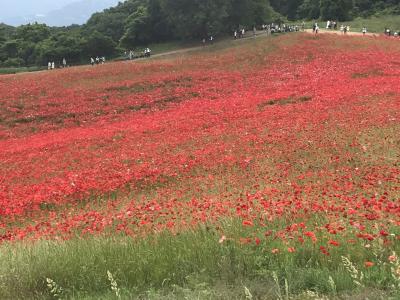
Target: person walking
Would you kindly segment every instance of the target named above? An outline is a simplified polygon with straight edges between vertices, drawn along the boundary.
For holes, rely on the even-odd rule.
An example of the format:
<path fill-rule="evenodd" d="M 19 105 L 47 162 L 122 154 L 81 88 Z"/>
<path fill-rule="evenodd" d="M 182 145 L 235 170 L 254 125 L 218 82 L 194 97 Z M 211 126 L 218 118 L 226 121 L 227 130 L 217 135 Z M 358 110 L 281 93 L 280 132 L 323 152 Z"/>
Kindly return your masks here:
<path fill-rule="evenodd" d="M 90 61 L 91 65 L 94 66 L 95 62 L 94 58 L 92 57 L 91 56 Z"/>
<path fill-rule="evenodd" d="M 66 68 L 67 67 L 67 63 L 65 58 L 63 58 L 62 62 L 63 68 Z"/>
<path fill-rule="evenodd" d="M 315 34 L 317 35 L 319 31 L 319 27 L 317 23 L 315 29 Z"/>
<path fill-rule="evenodd" d="M 150 48 L 147 47 L 146 50 L 146 57 L 151 57 L 151 52 Z"/>
<path fill-rule="evenodd" d="M 52 65 L 50 61 L 48 63 L 48 70 L 51 70 Z"/>
<path fill-rule="evenodd" d="M 55 64 L 54 60 L 51 64 L 51 69 L 54 70 L 55 68 Z"/>
<path fill-rule="evenodd" d="M 234 38 L 236 41 L 237 37 L 237 30 L 235 30 L 234 33 Z"/>
<path fill-rule="evenodd" d="M 367 32 L 367 28 L 364 26 L 362 30 L 363 35 L 365 35 Z"/>
<path fill-rule="evenodd" d="M 213 45 L 214 39 L 213 35 L 210 36 L 210 41 L 211 45 Z"/>

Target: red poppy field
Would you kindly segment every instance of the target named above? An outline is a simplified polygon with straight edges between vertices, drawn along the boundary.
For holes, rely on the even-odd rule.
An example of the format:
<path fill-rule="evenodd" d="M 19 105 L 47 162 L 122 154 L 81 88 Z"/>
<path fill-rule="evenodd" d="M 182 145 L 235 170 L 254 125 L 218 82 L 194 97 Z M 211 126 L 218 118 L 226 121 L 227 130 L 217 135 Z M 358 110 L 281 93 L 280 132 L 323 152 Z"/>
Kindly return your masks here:
<path fill-rule="evenodd" d="M 95 239 L 142 241 L 168 235 L 172 239 L 205 231 L 218 248 L 234 248 L 245 256 L 264 257 L 265 261 L 258 266 L 258 270 L 267 269 L 277 276 L 278 288 L 288 277 L 282 266 L 302 267 L 305 271 L 308 257 L 315 268 L 333 272 L 329 287 L 322 288 L 312 284 L 290 290 L 297 295 L 305 291 L 330 295 L 359 288 L 377 290 L 392 295 L 392 286 L 400 288 L 400 234 L 400 44 L 398 40 L 381 37 L 347 37 L 323 35 L 292 34 L 237 43 L 226 43 L 183 55 L 145 61 L 112 63 L 95 67 L 80 67 L 46 72 L 0 76 L 0 238 L 4 253 L 23 246 L 79 244 Z M 29 289 L 39 290 L 44 277 L 51 278 L 68 289 L 67 276 L 41 274 Z M 246 287 L 243 299 L 264 299 Z M 0 274 L 8 274 L 16 262 L 11 261 L 0 269 Z M 115 271 L 121 277 L 125 276 L 122 267 Z M 269 261 L 279 261 L 279 266 L 272 267 Z M 340 276 L 347 276 L 341 285 L 337 281 Z M 0 286 L 6 286 L 8 281 L 2 277 Z M 351 265 L 359 272 L 351 273 Z M 98 285 L 107 287 L 107 281 Z"/>

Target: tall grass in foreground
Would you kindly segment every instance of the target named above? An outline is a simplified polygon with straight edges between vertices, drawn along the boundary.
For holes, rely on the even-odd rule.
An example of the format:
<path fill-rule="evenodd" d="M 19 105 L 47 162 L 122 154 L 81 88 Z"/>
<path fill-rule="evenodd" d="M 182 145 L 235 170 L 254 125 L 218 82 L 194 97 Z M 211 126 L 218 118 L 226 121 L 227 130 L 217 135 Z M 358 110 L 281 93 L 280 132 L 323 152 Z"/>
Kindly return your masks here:
<path fill-rule="evenodd" d="M 122 236 L 113 238 L 97 237 L 64 241 L 41 241 L 29 244 L 28 242 L 9 244 L 3 244 L 0 248 L 0 299 L 49 299 L 53 298 L 86 299 L 204 299 L 316 299 L 316 295 L 324 295 L 330 298 L 363 299 L 366 294 L 375 299 L 393 297 L 400 297 L 400 270 L 398 257 L 377 242 L 370 242 L 367 248 L 359 244 L 348 244 L 345 240 L 328 256 L 321 254 L 319 244 L 305 243 L 292 253 L 279 241 L 241 243 L 239 237 L 244 236 L 251 230 L 232 220 L 223 223 L 218 230 L 203 226 L 195 230 L 184 232 L 178 235 L 167 233 L 134 239 Z M 396 244 L 392 250 L 400 254 L 400 245 Z M 365 262 L 373 262 L 373 267 Z"/>

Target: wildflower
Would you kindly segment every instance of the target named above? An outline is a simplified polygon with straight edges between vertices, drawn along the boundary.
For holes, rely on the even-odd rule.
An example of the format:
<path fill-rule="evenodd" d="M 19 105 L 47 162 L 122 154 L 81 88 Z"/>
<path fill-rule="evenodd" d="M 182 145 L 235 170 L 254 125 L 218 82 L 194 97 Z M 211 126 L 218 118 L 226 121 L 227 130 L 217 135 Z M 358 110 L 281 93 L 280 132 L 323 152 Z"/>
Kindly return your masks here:
<path fill-rule="evenodd" d="M 294 247 L 288 247 L 287 251 L 290 253 L 294 253 L 296 251 Z"/>
<path fill-rule="evenodd" d="M 327 249 L 326 247 L 322 246 L 320 246 L 320 250 L 324 255 L 329 256 L 330 254 Z"/>
<path fill-rule="evenodd" d="M 374 266 L 374 263 L 369 261 L 367 261 L 363 264 L 366 265 L 364 266 L 368 268 Z"/>
<path fill-rule="evenodd" d="M 224 235 L 219 239 L 219 243 L 221 244 L 227 239 L 225 235 Z"/>
<path fill-rule="evenodd" d="M 340 243 L 334 240 L 331 240 L 327 243 L 333 246 L 340 246 Z"/>
<path fill-rule="evenodd" d="M 252 221 L 246 220 L 245 219 L 242 223 L 243 226 L 253 226 L 254 225 Z"/>
<path fill-rule="evenodd" d="M 389 261 L 392 262 L 396 262 L 398 258 L 397 258 L 396 254 L 392 254 L 394 255 L 390 255 L 388 258 Z"/>

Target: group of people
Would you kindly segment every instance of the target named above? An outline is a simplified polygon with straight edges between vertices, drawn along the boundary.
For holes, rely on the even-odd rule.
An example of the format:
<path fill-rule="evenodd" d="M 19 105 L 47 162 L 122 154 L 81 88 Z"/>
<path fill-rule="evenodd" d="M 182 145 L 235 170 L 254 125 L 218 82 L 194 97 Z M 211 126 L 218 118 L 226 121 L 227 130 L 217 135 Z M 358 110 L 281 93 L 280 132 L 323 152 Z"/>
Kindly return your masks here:
<path fill-rule="evenodd" d="M 106 60 L 104 56 L 100 57 L 98 56 L 95 58 L 91 57 L 90 59 L 90 63 L 92 66 L 101 64 L 105 64 Z"/>
<path fill-rule="evenodd" d="M 49 61 L 47 65 L 48 69 L 48 70 L 52 70 L 55 69 L 56 66 L 54 61 Z M 65 58 L 63 58 L 60 64 L 61 69 L 62 68 L 66 68 L 67 66 L 67 62 Z"/>
<path fill-rule="evenodd" d="M 300 31 L 300 28 L 303 32 L 305 29 L 305 23 L 303 22 L 300 26 L 298 25 L 274 24 L 276 23 L 266 24 L 262 24 L 260 30 L 261 28 L 261 31 L 266 33 L 269 35 L 275 33 L 296 32 Z M 246 33 L 245 27 L 244 29 L 243 27 L 238 30 L 234 30 L 233 35 L 234 39 L 239 39 L 245 37 Z M 253 28 L 253 36 L 256 36 L 257 32 L 257 28 L 255 25 Z"/>
<path fill-rule="evenodd" d="M 269 33 L 281 33 L 292 32 L 296 32 L 300 31 L 300 28 L 303 32 L 305 29 L 305 24 L 303 21 L 301 25 L 295 25 L 279 24 L 275 24 L 273 23 L 269 25 L 264 25 L 268 33 L 269 30 Z"/>
<path fill-rule="evenodd" d="M 343 25 L 343 24 L 340 26 L 340 30 L 342 34 L 348 34 L 346 33 L 350 31 L 350 26 L 348 25 Z M 366 32 L 366 27 L 365 29 L 365 34 Z"/>
<path fill-rule="evenodd" d="M 394 32 L 389 28 L 385 27 L 384 33 L 385 35 L 391 37 L 389 36 L 399 37 L 400 35 L 400 31 L 394 31 Z"/>
<path fill-rule="evenodd" d="M 334 21 L 328 20 L 326 25 L 326 29 L 330 29 L 337 30 L 337 25 L 338 25 L 336 21 Z"/>
<path fill-rule="evenodd" d="M 124 57 L 128 60 L 133 60 L 138 58 L 149 57 L 151 56 L 151 52 L 152 52 L 150 48 L 148 47 L 146 47 L 142 52 L 138 52 L 137 55 L 134 50 L 128 50 L 124 52 Z"/>
<path fill-rule="evenodd" d="M 238 30 L 235 30 L 234 33 L 234 39 L 243 38 L 245 35 L 245 30 L 246 29 L 242 28 Z"/>
<path fill-rule="evenodd" d="M 326 25 L 326 29 L 331 30 L 337 30 L 338 23 L 336 21 L 332 21 L 328 20 Z M 348 34 L 346 33 L 350 31 L 350 27 L 351 26 L 342 24 L 340 27 L 340 30 L 342 34 Z M 320 28 L 317 22 L 315 22 L 312 27 L 313 33 L 318 34 Z M 362 31 L 364 35 L 365 34 L 367 33 L 367 28 L 365 27 L 363 27 Z"/>

